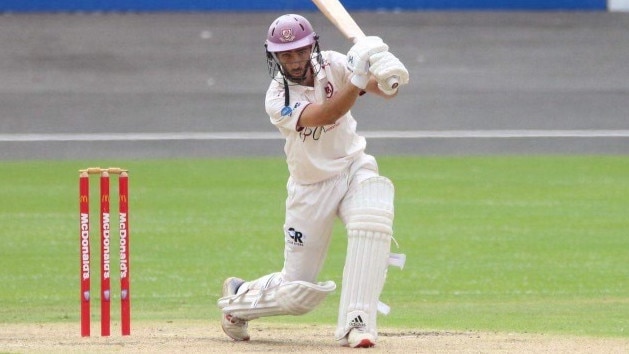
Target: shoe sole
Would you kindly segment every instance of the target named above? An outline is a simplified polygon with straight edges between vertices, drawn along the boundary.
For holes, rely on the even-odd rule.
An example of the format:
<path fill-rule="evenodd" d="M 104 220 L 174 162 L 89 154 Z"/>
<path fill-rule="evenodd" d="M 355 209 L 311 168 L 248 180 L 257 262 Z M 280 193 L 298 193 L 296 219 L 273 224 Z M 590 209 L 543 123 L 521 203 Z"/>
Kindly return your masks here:
<path fill-rule="evenodd" d="M 230 338 L 235 341 L 249 341 L 250 339 L 250 337 L 248 336 L 244 338 L 238 338 L 234 337 L 227 332 L 223 326 L 222 324 L 221 327 L 224 333 Z"/>
<path fill-rule="evenodd" d="M 370 348 L 375 346 L 375 342 L 374 344 L 370 339 L 363 339 L 356 345 L 352 347 L 355 348 Z"/>

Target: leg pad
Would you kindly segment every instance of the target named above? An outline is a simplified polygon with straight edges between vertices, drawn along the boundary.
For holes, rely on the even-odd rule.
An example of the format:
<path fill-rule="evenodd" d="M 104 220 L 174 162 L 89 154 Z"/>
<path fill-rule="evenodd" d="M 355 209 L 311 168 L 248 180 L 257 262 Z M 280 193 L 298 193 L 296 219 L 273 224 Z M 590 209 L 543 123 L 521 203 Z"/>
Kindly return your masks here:
<path fill-rule="evenodd" d="M 258 288 L 250 287 L 245 291 L 236 295 L 225 297 L 218 300 L 218 305 L 224 313 L 245 320 L 250 320 L 258 318 L 279 315 L 302 315 L 312 310 L 322 302 L 328 294 L 336 289 L 336 284 L 332 281 L 321 282 L 316 284 L 302 281 L 282 282 L 280 274 L 276 273 L 273 277 L 277 281 L 268 281 L 264 283 L 271 286 Z"/>

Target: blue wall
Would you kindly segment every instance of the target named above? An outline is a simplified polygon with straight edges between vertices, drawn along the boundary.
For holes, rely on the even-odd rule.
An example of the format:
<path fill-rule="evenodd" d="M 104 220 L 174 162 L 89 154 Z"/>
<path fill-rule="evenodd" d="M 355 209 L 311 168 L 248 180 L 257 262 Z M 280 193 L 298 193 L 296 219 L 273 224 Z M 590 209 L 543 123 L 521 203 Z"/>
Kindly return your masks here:
<path fill-rule="evenodd" d="M 230 11 L 272 11 L 295 10 L 316 10 L 315 6 L 308 0 L 268 0 L 264 1 L 256 0 L 0 0 L 0 11 L 29 12 L 78 11 Z M 375 10 L 379 9 L 388 10 L 607 10 L 607 0 L 388 0 L 344 0 L 343 4 L 350 10 Z"/>

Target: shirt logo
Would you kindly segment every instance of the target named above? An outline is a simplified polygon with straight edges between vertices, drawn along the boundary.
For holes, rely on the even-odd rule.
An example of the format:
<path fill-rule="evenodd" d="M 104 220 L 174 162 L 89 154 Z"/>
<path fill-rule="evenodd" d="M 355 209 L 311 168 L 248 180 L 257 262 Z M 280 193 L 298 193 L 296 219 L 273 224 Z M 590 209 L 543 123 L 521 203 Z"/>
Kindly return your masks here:
<path fill-rule="evenodd" d="M 325 126 L 313 127 L 305 127 L 299 132 L 300 140 L 304 143 L 309 137 L 313 139 L 311 140 L 318 141 L 322 136 L 322 135 L 338 127 L 340 123 L 338 121 L 333 124 Z"/>
<path fill-rule="evenodd" d="M 334 93 L 334 89 L 333 85 L 329 82 L 328 82 L 325 87 L 325 91 L 327 99 L 332 97 Z"/>
<path fill-rule="evenodd" d="M 286 106 L 282 108 L 281 112 L 281 116 L 283 117 L 288 116 L 292 116 L 292 112 L 293 112 L 291 107 L 287 106 Z"/>

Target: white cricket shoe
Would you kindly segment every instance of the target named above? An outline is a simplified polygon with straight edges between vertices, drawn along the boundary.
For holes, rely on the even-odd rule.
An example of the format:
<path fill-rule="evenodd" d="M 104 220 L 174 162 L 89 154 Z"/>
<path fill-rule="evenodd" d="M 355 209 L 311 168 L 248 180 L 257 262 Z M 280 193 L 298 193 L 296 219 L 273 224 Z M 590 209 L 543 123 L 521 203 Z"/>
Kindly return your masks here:
<path fill-rule="evenodd" d="M 251 338 L 248 333 L 248 321 L 235 317 L 230 314 L 222 313 L 221 324 L 224 333 L 226 334 L 235 341 L 247 341 Z M 242 279 L 234 277 L 230 277 L 224 281 L 222 291 L 223 297 L 226 297 L 236 295 L 237 290 L 245 281 Z"/>
<path fill-rule="evenodd" d="M 376 341 L 373 335 L 358 328 L 353 328 L 349 333 L 346 338 L 347 338 L 347 346 L 354 348 L 366 348 L 375 347 Z"/>

